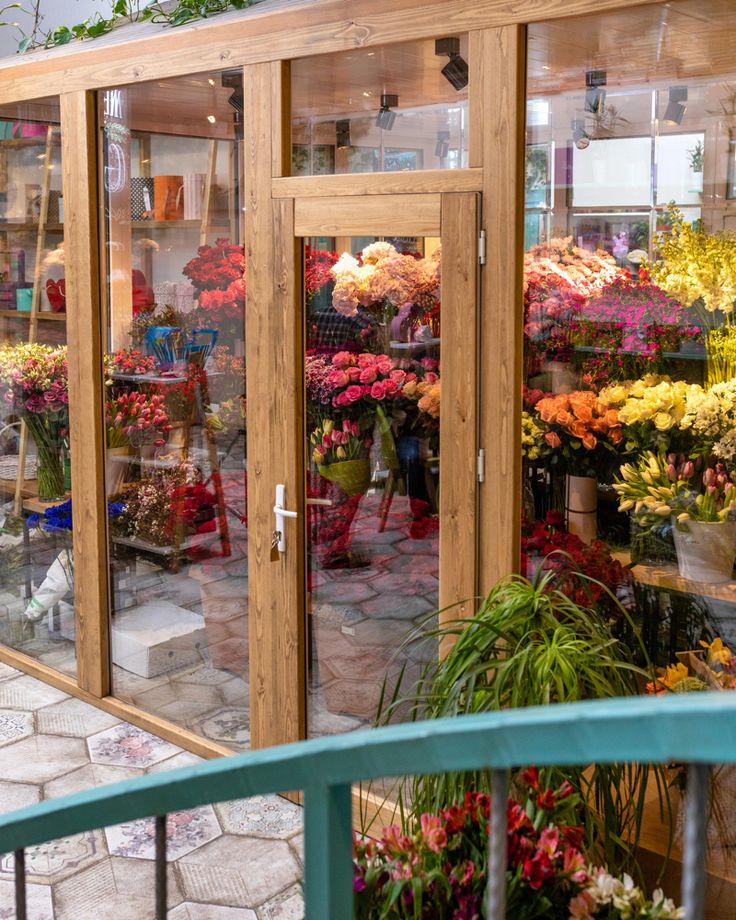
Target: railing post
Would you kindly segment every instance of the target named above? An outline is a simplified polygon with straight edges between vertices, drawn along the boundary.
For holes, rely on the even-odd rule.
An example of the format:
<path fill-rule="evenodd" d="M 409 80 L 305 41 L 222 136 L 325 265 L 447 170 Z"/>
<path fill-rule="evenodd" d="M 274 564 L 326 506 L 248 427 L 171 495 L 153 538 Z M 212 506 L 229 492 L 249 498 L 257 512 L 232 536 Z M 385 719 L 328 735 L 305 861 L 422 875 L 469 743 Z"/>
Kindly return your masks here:
<path fill-rule="evenodd" d="M 155 913 L 156 920 L 166 920 L 168 910 L 167 897 L 167 814 L 156 816 L 155 821 Z"/>
<path fill-rule="evenodd" d="M 705 895 L 705 858 L 709 809 L 710 765 L 697 763 L 687 765 L 686 812 L 684 839 L 682 889 L 682 903 L 685 914 L 685 920 L 703 920 Z"/>
<path fill-rule="evenodd" d="M 506 913 L 507 830 L 508 824 L 507 814 L 508 786 L 508 771 L 501 769 L 492 770 L 489 848 L 488 881 L 486 893 L 487 910 L 486 915 L 489 920 L 504 920 Z"/>
<path fill-rule="evenodd" d="M 305 920 L 345 920 L 353 915 L 352 846 L 352 799 L 350 784 L 330 786 L 322 784 L 305 788 Z"/>
<path fill-rule="evenodd" d="M 26 884 L 25 869 L 25 849 L 17 849 L 14 853 L 15 907 L 15 912 L 16 920 L 27 920 Z"/>

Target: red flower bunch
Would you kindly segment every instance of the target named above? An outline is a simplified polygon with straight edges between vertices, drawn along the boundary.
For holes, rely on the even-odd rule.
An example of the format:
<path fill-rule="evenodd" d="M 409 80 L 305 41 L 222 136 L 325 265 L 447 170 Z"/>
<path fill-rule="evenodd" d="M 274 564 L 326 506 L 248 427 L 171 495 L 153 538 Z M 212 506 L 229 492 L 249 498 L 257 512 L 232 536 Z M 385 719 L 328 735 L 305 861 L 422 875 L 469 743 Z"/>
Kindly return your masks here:
<path fill-rule="evenodd" d="M 171 497 L 171 511 L 166 526 L 166 533 L 174 540 L 178 534 L 185 536 L 197 535 L 211 533 L 217 531 L 216 508 L 216 495 L 206 487 L 202 481 L 191 483 L 185 483 L 174 488 Z"/>
<path fill-rule="evenodd" d="M 407 834 L 395 826 L 387 827 L 378 842 L 354 840 L 354 889 L 356 896 L 356 918 L 367 920 L 393 904 L 392 918 L 431 917 L 437 920 L 479 920 L 483 915 L 483 898 L 487 881 L 487 846 L 491 798 L 483 793 L 467 792 L 463 801 L 433 814 L 422 814 Z M 507 876 L 508 916 L 565 916 L 568 903 L 589 880 L 585 861 L 580 849 L 584 829 L 570 823 L 579 800 L 568 781 L 553 790 L 541 787 L 537 770 L 533 768 L 520 775 L 527 794 L 520 803 L 510 798 L 507 805 Z"/>
<path fill-rule="evenodd" d="M 183 269 L 183 274 L 188 277 L 198 292 L 228 289 L 233 281 L 245 279 L 245 261 L 244 246 L 232 243 L 227 238 L 218 238 L 213 246 L 204 245 L 199 247 L 197 256 L 190 260 Z"/>
<path fill-rule="evenodd" d="M 140 350 L 133 348 L 124 348 L 106 356 L 105 365 L 108 374 L 114 373 L 128 375 L 144 375 L 153 373 L 156 367 L 156 358 L 151 355 L 145 355 Z"/>
<path fill-rule="evenodd" d="M 549 511 L 544 520 L 535 521 L 522 539 L 521 571 L 527 578 L 533 578 L 540 570 L 554 572 L 558 575 L 554 582 L 554 587 L 582 606 L 596 605 L 601 611 L 618 619 L 621 611 L 609 592 L 615 596 L 628 594 L 633 584 L 631 572 L 612 557 L 608 543 L 599 539 L 588 545 L 566 529 L 564 516 L 558 511 Z"/>
<path fill-rule="evenodd" d="M 236 320 L 244 316 L 246 291 L 244 279 L 238 279 L 230 283 L 225 290 L 205 290 L 200 293 L 198 302 L 200 311 L 205 319 L 209 319 L 216 324 L 220 323 L 224 320 Z"/>
<path fill-rule="evenodd" d="M 337 262 L 339 257 L 337 253 L 333 251 L 314 249 L 307 243 L 305 254 L 305 286 L 308 294 L 313 295 L 332 280 L 331 268 Z"/>
<path fill-rule="evenodd" d="M 106 416 L 107 448 L 120 447 L 130 445 L 139 446 L 144 443 L 164 443 L 164 434 L 171 428 L 168 416 L 164 408 L 164 397 L 159 395 L 149 395 L 136 391 L 126 391 L 112 397 L 106 401 Z"/>

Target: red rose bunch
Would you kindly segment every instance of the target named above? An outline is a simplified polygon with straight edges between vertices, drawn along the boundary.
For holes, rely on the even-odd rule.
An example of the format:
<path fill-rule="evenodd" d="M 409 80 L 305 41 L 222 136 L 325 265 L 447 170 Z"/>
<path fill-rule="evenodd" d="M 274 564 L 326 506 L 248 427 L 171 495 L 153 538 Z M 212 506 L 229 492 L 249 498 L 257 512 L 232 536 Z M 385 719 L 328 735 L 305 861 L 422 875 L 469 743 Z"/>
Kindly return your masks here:
<path fill-rule="evenodd" d="M 315 294 L 328 283 L 332 281 L 331 269 L 338 260 L 339 256 L 336 252 L 325 250 L 313 249 L 308 243 L 305 248 L 305 284 L 306 290 L 309 295 Z"/>
<path fill-rule="evenodd" d="M 188 277 L 198 292 L 227 289 L 233 281 L 245 279 L 245 261 L 244 246 L 235 244 L 224 238 L 218 238 L 213 246 L 204 245 L 199 247 L 197 256 L 190 260 L 183 269 L 183 274 Z"/>

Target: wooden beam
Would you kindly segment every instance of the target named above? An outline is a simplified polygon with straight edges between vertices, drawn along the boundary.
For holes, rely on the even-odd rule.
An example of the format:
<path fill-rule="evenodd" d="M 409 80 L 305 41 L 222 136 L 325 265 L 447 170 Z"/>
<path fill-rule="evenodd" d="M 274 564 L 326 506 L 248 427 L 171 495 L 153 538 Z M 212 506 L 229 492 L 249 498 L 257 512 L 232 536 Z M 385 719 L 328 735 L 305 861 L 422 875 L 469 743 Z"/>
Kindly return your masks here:
<path fill-rule="evenodd" d="M 438 170 L 389 172 L 296 177 L 289 177 L 273 180 L 273 197 L 311 198 L 397 194 L 416 194 L 458 192 L 476 192 L 482 190 L 482 174 L 480 169 L 460 169 L 456 170 Z"/>
<path fill-rule="evenodd" d="M 533 0 L 405 0 L 400 4 L 382 0 L 285 0 L 279 3 L 259 4 L 244 12 L 223 15 L 176 30 L 163 30 L 149 23 L 115 30 L 110 36 L 91 42 L 73 42 L 63 48 L 36 52 L 29 56 L 9 58 L 0 68 L 0 104 L 37 98 L 40 86 L 54 86 L 57 92 L 116 86 L 281 59 L 285 60 L 432 37 L 453 33 L 648 6 L 661 0 Z"/>
<path fill-rule="evenodd" d="M 96 697 L 105 697 L 110 691 L 107 507 L 104 471 L 105 440 L 98 242 L 98 205 L 95 95 L 89 91 L 61 95 L 62 169 L 65 204 L 65 235 L 71 456 L 72 460 L 73 523 L 77 659 L 77 676 L 80 687 Z"/>
<path fill-rule="evenodd" d="M 248 413 L 247 435 L 249 488 L 248 500 L 249 553 L 250 703 L 251 744 L 257 747 L 297 740 L 306 733 L 305 573 L 304 467 L 302 382 L 304 354 L 301 285 L 297 283 L 301 264 L 294 232 L 294 206 L 291 200 L 274 201 L 271 196 L 272 171 L 286 167 L 286 150 L 279 150 L 283 137 L 283 82 L 288 80 L 288 67 L 277 63 L 256 65 L 245 69 L 244 85 L 246 137 L 245 142 L 245 191 L 248 294 L 246 309 L 246 350 Z M 287 508 L 299 511 L 299 519 L 286 522 L 286 552 L 270 560 L 275 486 L 285 484 Z"/>
<path fill-rule="evenodd" d="M 350 196 L 331 198 L 328 205 L 323 199 L 315 198 L 296 199 L 295 204 L 295 227 L 297 236 L 356 236 L 361 235 L 392 236 L 440 236 L 441 202 L 440 195 L 430 194 L 411 195 L 394 195 L 389 198 L 367 197 L 358 205 L 354 197 Z"/>
<path fill-rule="evenodd" d="M 443 328 L 441 357 L 442 377 L 440 427 L 440 470 L 441 482 L 439 500 L 440 542 L 439 598 L 440 620 L 451 620 L 472 614 L 477 587 L 477 488 L 476 465 L 477 443 L 477 405 L 478 207 L 478 196 L 472 193 L 442 195 L 442 324 Z"/>
<path fill-rule="evenodd" d="M 523 250 L 526 36 L 523 26 L 506 26 L 474 36 L 473 43 L 482 59 L 482 146 L 478 151 L 484 171 L 483 225 L 487 236 L 487 263 L 483 272 L 480 336 L 481 362 L 480 403 L 482 407 L 479 444 L 486 451 L 486 475 L 480 493 L 480 591 L 485 592 L 501 577 L 518 570 L 520 550 L 521 485 L 521 403 L 523 323 Z"/>

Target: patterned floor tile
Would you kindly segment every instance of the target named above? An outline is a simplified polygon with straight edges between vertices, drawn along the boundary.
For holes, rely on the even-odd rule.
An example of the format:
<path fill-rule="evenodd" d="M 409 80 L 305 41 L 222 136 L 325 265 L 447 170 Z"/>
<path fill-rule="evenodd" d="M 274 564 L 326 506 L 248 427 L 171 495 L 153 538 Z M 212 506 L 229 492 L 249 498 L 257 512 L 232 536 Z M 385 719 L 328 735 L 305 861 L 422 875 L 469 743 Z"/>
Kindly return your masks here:
<path fill-rule="evenodd" d="M 41 788 L 37 785 L 12 782 L 4 782 L 0 781 L 0 813 L 7 813 L 36 803 L 41 800 Z"/>
<path fill-rule="evenodd" d="M 27 876 L 30 881 L 48 883 L 60 881 L 93 864 L 107 857 L 102 831 L 93 831 L 58 839 L 49 843 L 27 848 L 25 854 Z M 14 873 L 15 860 L 13 854 L 5 854 L 0 859 L 0 876 L 7 878 Z"/>
<path fill-rule="evenodd" d="M 206 718 L 200 720 L 196 725 L 196 730 L 211 740 L 242 746 L 248 746 L 250 739 L 248 724 L 248 715 L 243 709 L 235 708 L 224 708 L 209 714 Z"/>
<path fill-rule="evenodd" d="M 27 908 L 28 917 L 32 920 L 59 920 L 55 916 L 52 901 L 52 890 L 50 886 L 30 884 L 26 886 Z M 14 883 L 9 881 L 0 881 L 0 920 L 15 920 L 14 893 Z"/>
<path fill-rule="evenodd" d="M 282 841 L 224 835 L 217 840 L 183 857 L 178 864 L 185 894 L 192 900 L 241 907 L 252 907 L 261 904 L 297 883 L 301 873 L 293 853 L 286 842 Z"/>
<path fill-rule="evenodd" d="M 43 707 L 68 699 L 67 694 L 26 675 L 0 683 L 0 707 L 4 708 L 34 711 Z"/>
<path fill-rule="evenodd" d="M 169 912 L 168 920 L 258 920 L 256 913 L 248 909 L 226 907 L 212 904 L 206 904 L 191 902 L 185 902 Z"/>
<path fill-rule="evenodd" d="M 153 765 L 146 770 L 147 773 L 158 773 L 198 764 L 203 762 L 202 758 L 188 751 L 182 751 L 172 757 Z"/>
<path fill-rule="evenodd" d="M 303 808 L 279 797 L 270 795 L 268 796 L 255 796 L 248 799 L 223 803 L 215 807 L 224 831 L 228 833 L 283 839 L 302 830 L 303 822 Z"/>
<path fill-rule="evenodd" d="M 6 710 L 0 710 L 0 747 L 14 742 L 33 734 L 34 730 L 33 714 L 29 712 Z"/>
<path fill-rule="evenodd" d="M 3 681 L 23 676 L 21 672 L 7 664 L 0 662 L 0 681 Z"/>
<path fill-rule="evenodd" d="M 179 749 L 173 745 L 137 727 L 124 723 L 97 733 L 87 739 L 91 762 L 134 767 L 148 767 L 178 753 Z"/>
<path fill-rule="evenodd" d="M 48 734 L 70 736 L 84 738 L 93 733 L 112 727 L 120 722 L 118 718 L 107 713 L 78 699 L 68 699 L 39 711 L 37 718 L 39 731 Z"/>
<path fill-rule="evenodd" d="M 169 814 L 167 820 L 167 856 L 169 860 L 175 860 L 220 837 L 222 832 L 212 807 L 207 806 L 202 808 Z M 153 860 L 155 856 L 155 827 L 153 819 L 145 819 L 105 829 L 110 855 L 139 859 Z"/>
<path fill-rule="evenodd" d="M 304 907 L 302 894 L 300 888 L 296 887 L 262 905 L 258 911 L 260 920 L 304 920 Z"/>
<path fill-rule="evenodd" d="M 5 780 L 32 783 L 43 783 L 70 772 L 88 762 L 86 747 L 82 740 L 48 735 L 36 735 L 16 742 L 0 749 L 0 776 Z"/>
<path fill-rule="evenodd" d="M 141 769 L 115 766 L 104 764 L 87 764 L 79 769 L 44 784 L 44 798 L 54 798 L 88 789 L 138 776 L 145 772 Z"/>

